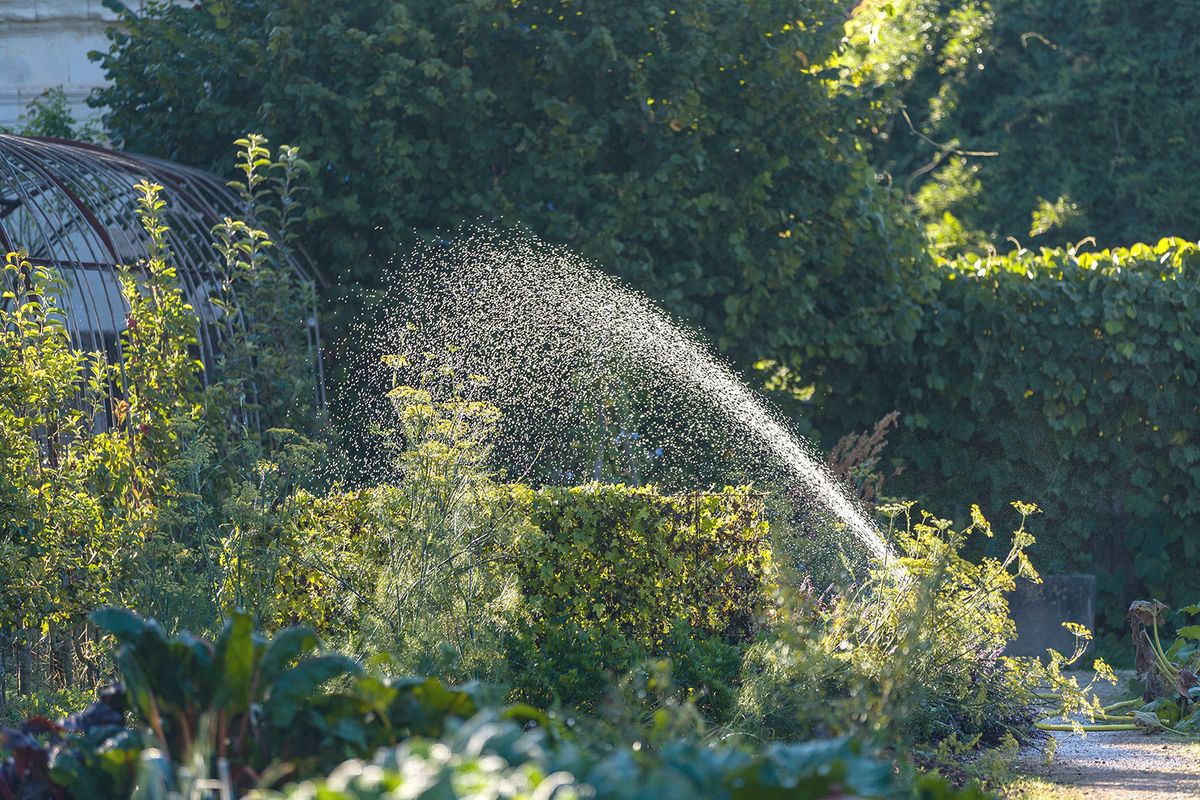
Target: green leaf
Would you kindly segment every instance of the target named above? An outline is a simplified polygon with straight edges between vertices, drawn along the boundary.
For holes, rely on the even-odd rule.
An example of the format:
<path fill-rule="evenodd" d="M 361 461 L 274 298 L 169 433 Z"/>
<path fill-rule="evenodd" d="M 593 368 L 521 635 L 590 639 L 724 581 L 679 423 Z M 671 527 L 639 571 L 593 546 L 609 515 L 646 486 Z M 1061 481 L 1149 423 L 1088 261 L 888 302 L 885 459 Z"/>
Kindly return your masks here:
<path fill-rule="evenodd" d="M 264 685 L 271 685 L 285 668 L 298 658 L 316 649 L 321 644 L 314 631 L 309 626 L 292 626 L 275 635 L 266 646 L 259 667 L 259 680 Z"/>
<path fill-rule="evenodd" d="M 115 636 L 120 641 L 126 643 L 135 643 L 145 631 L 146 623 L 144 619 L 133 612 L 123 608 L 107 607 L 92 612 L 88 618 L 93 624 Z"/>
<path fill-rule="evenodd" d="M 157 712 L 157 706 L 150 680 L 128 646 L 123 646 L 118 652 L 114 660 L 122 679 L 125 690 L 131 701 L 130 705 L 139 714 L 142 721 L 149 723 Z"/>
<path fill-rule="evenodd" d="M 534 723 L 544 730 L 551 731 L 550 718 L 542 711 L 533 706 L 521 702 L 507 706 L 501 714 L 501 718 L 515 721 L 523 724 Z"/>
<path fill-rule="evenodd" d="M 255 663 L 255 648 L 253 619 L 248 612 L 236 610 L 227 621 L 217 642 L 215 664 L 217 668 L 214 704 L 218 707 L 234 713 L 245 711 L 253 700 L 250 696 L 250 690 L 254 681 Z"/>
<path fill-rule="evenodd" d="M 465 719 L 479 710 L 470 690 L 452 688 L 435 678 L 402 678 L 391 683 L 399 692 L 389 711 L 389 717 L 394 728 L 409 727 L 415 734 L 426 736 L 441 736 L 447 718 L 454 717 Z"/>
<path fill-rule="evenodd" d="M 331 654 L 306 659 L 296 666 L 284 672 L 267 690 L 264 709 L 273 726 L 281 728 L 289 726 L 303 707 L 313 702 L 316 691 L 321 685 L 337 677 L 360 674 L 362 669 L 358 662 L 346 656 Z"/>

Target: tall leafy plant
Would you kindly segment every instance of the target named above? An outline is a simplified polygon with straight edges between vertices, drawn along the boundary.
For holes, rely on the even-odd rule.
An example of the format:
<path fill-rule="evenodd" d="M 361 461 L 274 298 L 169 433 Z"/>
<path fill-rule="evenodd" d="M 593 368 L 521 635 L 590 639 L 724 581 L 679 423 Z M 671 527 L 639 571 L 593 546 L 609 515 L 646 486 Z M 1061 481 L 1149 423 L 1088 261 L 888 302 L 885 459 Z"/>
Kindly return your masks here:
<path fill-rule="evenodd" d="M 174 417 L 178 449 L 169 471 L 179 499 L 158 526 L 173 546 L 163 570 L 174 577 L 157 579 L 157 605 L 145 608 L 164 618 L 203 628 L 217 617 L 217 605 L 230 609 L 247 602 L 239 581 L 227 582 L 221 554 L 242 547 L 260 533 L 272 508 L 299 486 L 311 486 L 322 481 L 325 452 L 321 436 L 320 356 L 315 335 L 313 286 L 295 270 L 297 212 L 306 165 L 296 147 L 281 146 L 272 152 L 265 138 L 253 133 L 235 142 L 242 181 L 230 182 L 241 198 L 244 219 L 225 218 L 211 230 L 222 262 L 213 268 L 219 280 L 208 298 L 227 333 L 214 363 L 204 365 L 207 381 L 194 412 Z"/>
<path fill-rule="evenodd" d="M 237 529 L 223 540 L 224 595 L 272 620 L 287 621 L 306 613 L 342 643 L 362 651 L 383 649 L 414 669 L 497 675 L 496 638 L 503 605 L 511 604 L 514 579 L 498 560 L 514 522 L 488 462 L 498 410 L 482 398 L 483 376 L 462 376 L 429 354 L 412 357 L 388 356 L 384 360 L 394 373 L 394 387 L 388 396 L 395 415 L 377 431 L 392 452 L 394 481 L 368 490 L 316 497 L 304 491 L 281 495 L 276 508 L 257 511 L 253 524 Z M 269 486 L 275 478 L 273 466 L 260 461 L 258 478 Z"/>
<path fill-rule="evenodd" d="M 3 266 L 4 292 L 0 312 L 0 696 L 2 706 L 10 672 L 17 673 L 16 689 L 28 694 L 38 682 L 38 655 L 55 661 L 68 684 L 72 680 L 76 655 L 86 645 L 78 628 L 89 608 L 111 599 L 116 578 L 124 572 L 120 549 L 141 531 L 151 511 L 144 499 L 143 466 L 137 459 L 133 439 L 124 428 L 94 434 L 104 414 L 108 386 L 115 373 L 100 354 L 85 354 L 74 350 L 56 301 L 65 287 L 47 267 L 33 264 L 20 253 L 9 253 Z M 16 653 L 16 664 L 4 662 L 9 653 Z"/>
<path fill-rule="evenodd" d="M 234 141 L 237 148 L 236 166 L 241 178 L 228 183 L 240 194 L 244 219 L 225 218 L 211 231 L 223 260 L 220 289 L 211 300 L 229 320 L 234 332 L 215 371 L 225 383 L 226 403 L 237 407 L 232 420 L 240 426 L 239 435 L 260 444 L 259 433 L 272 427 L 285 428 L 310 436 L 318 429 L 316 410 L 321 399 L 315 382 L 320 366 L 314 338 L 316 298 L 313 284 L 297 275 L 289 259 L 304 258 L 296 243 L 304 177 L 312 172 L 309 164 L 300 157 L 298 147 L 283 145 L 273 151 L 264 135 L 252 134 Z"/>
<path fill-rule="evenodd" d="M 135 186 L 138 196 L 138 215 L 149 241 L 147 258 L 135 269 L 124 268 L 121 277 L 122 291 L 128 310 L 122 341 L 123 399 L 117 402 L 116 424 L 126 430 L 142 469 L 139 478 L 138 497 L 147 499 L 169 480 L 168 466 L 178 447 L 179 436 L 177 426 L 180 420 L 199 415 L 200 394 L 198 376 L 204 365 L 192 355 L 190 348 L 196 344 L 197 317 L 194 309 L 186 302 L 170 257 L 166 238 L 168 230 L 162 215 L 166 205 L 160 185 L 143 181 Z"/>

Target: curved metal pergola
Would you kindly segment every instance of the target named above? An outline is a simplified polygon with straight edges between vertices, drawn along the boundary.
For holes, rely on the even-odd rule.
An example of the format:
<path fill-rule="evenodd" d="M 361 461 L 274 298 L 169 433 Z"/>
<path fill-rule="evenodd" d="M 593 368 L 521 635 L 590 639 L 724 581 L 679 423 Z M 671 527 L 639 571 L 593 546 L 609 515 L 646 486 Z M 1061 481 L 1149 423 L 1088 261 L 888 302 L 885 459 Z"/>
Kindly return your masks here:
<path fill-rule="evenodd" d="M 106 351 L 119 362 L 127 308 L 120 290 L 118 265 L 135 266 L 148 255 L 149 240 L 138 219 L 136 183 L 145 180 L 162 185 L 169 245 L 180 286 L 199 317 L 197 340 L 206 383 L 222 343 L 234 330 L 209 300 L 219 286 L 222 258 L 213 246 L 211 229 L 226 217 L 244 218 L 243 200 L 219 178 L 207 172 L 150 157 L 129 155 L 78 142 L 0 134 L 0 253 L 24 250 L 31 262 L 53 267 L 68 285 L 60 302 L 71 339 L 78 349 Z M 319 330 L 315 308 L 308 319 L 308 337 L 316 357 L 317 403 L 323 402 Z M 296 257 L 287 258 L 298 280 L 315 285 L 316 272 Z"/>

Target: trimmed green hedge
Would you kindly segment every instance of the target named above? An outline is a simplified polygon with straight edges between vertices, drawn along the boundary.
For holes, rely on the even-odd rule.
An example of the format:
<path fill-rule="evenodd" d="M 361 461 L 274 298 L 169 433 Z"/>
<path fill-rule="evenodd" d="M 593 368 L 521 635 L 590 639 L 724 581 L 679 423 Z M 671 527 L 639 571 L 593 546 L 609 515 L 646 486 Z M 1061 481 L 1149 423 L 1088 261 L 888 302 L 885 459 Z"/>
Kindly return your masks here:
<path fill-rule="evenodd" d="M 843 395 L 843 404 L 824 409 L 823 427 L 831 431 L 854 429 L 896 407 L 903 413 L 902 429 L 886 453 L 904 460 L 906 472 L 887 487 L 888 494 L 921 497 L 929 507 L 966 509 L 977 499 L 987 515 L 1001 518 L 1013 498 L 1035 502 L 1046 512 L 1038 545 L 1030 553 L 1044 573 L 1082 569 L 1100 576 L 1102 621 L 1117 631 L 1129 599 L 1150 594 L 1176 606 L 1200 592 L 1200 572 L 1186 567 L 1200 559 L 1200 318 L 1200 251 L 1195 244 L 1166 238 L 1156 244 L 1076 255 L 1063 250 L 1021 251 L 1000 258 L 965 256 L 942 265 L 942 282 L 925 312 L 921 332 L 909 350 L 889 353 L 879 374 L 848 376 L 859 393 Z"/>
<path fill-rule="evenodd" d="M 531 525 L 523 529 L 513 544 L 512 557 L 528 612 L 543 625 L 576 626 L 583 630 L 611 627 L 647 649 L 661 646 L 678 619 L 695 632 L 739 642 L 753 633 L 756 617 L 767 601 L 766 586 L 772 560 L 761 500 L 744 487 L 680 496 L 662 495 L 653 489 L 600 484 L 566 488 L 551 487 L 534 491 L 518 487 L 517 495 L 528 508 Z"/>
<path fill-rule="evenodd" d="M 532 489 L 517 486 L 518 506 L 528 510 L 527 524 L 519 528 L 510 553 L 521 592 L 523 617 L 511 638 L 508 655 L 515 684 L 521 696 L 541 704 L 557 698 L 571 705 L 594 709 L 615 678 L 655 659 L 671 659 L 674 683 L 696 698 L 714 718 L 725 718 L 735 705 L 744 648 L 768 602 L 772 559 L 761 499 L 747 488 L 727 488 L 719 492 L 676 496 L 661 495 L 653 489 L 592 483 L 581 487 Z"/>
<path fill-rule="evenodd" d="M 489 655 L 508 663 L 491 676 L 510 680 L 523 695 L 547 702 L 556 697 L 574 705 L 593 705 L 615 677 L 652 659 L 668 658 L 675 662 L 675 680 L 705 697 L 704 703 L 715 710 L 732 708 L 742 645 L 752 637 L 769 598 L 773 558 L 761 499 L 747 487 L 681 496 L 663 495 L 654 489 L 603 484 L 535 489 L 518 484 L 497 487 L 488 513 L 490 534 L 479 542 L 477 558 L 495 576 L 496 597 L 479 599 L 493 609 L 494 646 L 508 651 Z M 260 532 L 240 550 L 236 540 L 226 549 L 227 572 L 245 587 L 241 598 L 271 627 L 306 621 L 334 642 L 359 642 L 364 622 L 385 613 L 389 582 L 380 565 L 389 563 L 383 548 L 401 552 L 422 536 L 404 516 L 405 496 L 397 487 L 382 486 L 320 497 L 301 492 L 285 500 L 276 527 Z M 435 582 L 461 579 L 451 564 L 432 578 Z"/>

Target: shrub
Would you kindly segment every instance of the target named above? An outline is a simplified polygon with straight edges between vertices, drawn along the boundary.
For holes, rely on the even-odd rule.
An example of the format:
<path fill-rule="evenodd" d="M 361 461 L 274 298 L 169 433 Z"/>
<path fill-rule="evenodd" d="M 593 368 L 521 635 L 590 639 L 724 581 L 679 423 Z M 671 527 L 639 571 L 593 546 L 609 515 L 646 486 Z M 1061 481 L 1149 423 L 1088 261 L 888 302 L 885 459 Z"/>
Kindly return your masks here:
<path fill-rule="evenodd" d="M 394 426 L 378 431 L 393 454 L 393 484 L 317 497 L 305 491 L 278 498 L 277 506 L 288 510 L 282 517 L 271 511 L 255 515 L 254 523 L 224 539 L 224 596 L 229 606 L 246 605 L 267 621 L 313 620 L 323 634 L 356 651 L 384 650 L 404 660 L 405 666 L 416 671 L 495 676 L 498 625 L 513 600 L 514 581 L 499 559 L 506 553 L 512 524 L 488 463 L 497 409 L 477 398 L 484 380 L 478 377 L 460 378 L 429 355 L 416 365 L 416 386 L 397 384 L 388 395 L 395 409 Z M 398 374 L 409 365 L 404 358 L 390 356 L 385 360 Z"/>
<path fill-rule="evenodd" d="M 230 182 L 240 195 L 245 219 L 224 218 L 211 232 L 222 263 L 210 265 L 214 282 L 203 299 L 226 324 L 226 335 L 213 362 L 202 365 L 206 384 L 201 391 L 195 374 L 162 381 L 167 363 L 147 377 L 156 394 L 142 402 L 156 414 L 147 429 L 158 437 L 160 450 L 156 518 L 147 535 L 146 564 L 135 592 L 124 597 L 125 602 L 172 625 L 208 629 L 221 619 L 215 597 L 221 580 L 219 553 L 225 539 L 245 540 L 248 528 L 260 527 L 271 508 L 298 488 L 324 486 L 325 453 L 321 425 L 316 357 L 307 322 L 315 303 L 313 289 L 287 261 L 295 245 L 294 222 L 303 188 L 299 182 L 306 167 L 294 147 L 283 146 L 272 151 L 263 137 L 253 134 L 236 142 L 240 181 Z M 126 292 L 136 292 L 139 286 L 153 286 L 152 297 L 170 297 L 167 287 L 177 292 L 171 255 L 164 244 L 172 209 L 155 193 L 157 242 L 145 269 L 129 273 Z M 140 296 L 131 302 L 129 350 L 153 325 L 137 309 L 150 301 Z M 172 320 L 178 335 L 202 325 L 195 310 L 177 301 Z M 186 414 L 168 404 L 180 397 L 187 399 Z"/>
<path fill-rule="evenodd" d="M 667 496 L 654 489 L 597 484 L 573 488 L 498 485 L 487 465 L 498 411 L 479 398 L 484 378 L 463 378 L 428 354 L 416 366 L 395 355 L 384 359 L 395 371 L 397 385 L 390 394 L 397 423 L 382 435 L 395 452 L 395 484 L 320 498 L 301 492 L 281 501 L 286 514 L 260 514 L 261 526 L 250 535 L 226 538 L 224 595 L 273 623 L 312 619 L 322 633 L 359 651 L 385 650 L 411 669 L 509 681 L 541 701 L 556 696 L 572 704 L 597 699 L 613 676 L 652 658 L 676 655 L 675 647 L 700 647 L 687 675 L 699 690 L 729 699 L 721 680 L 734 675 L 737 646 L 750 638 L 765 600 L 772 564 L 762 501 L 747 488 L 684 496 Z M 501 673 L 496 653 L 507 646 L 514 673 Z M 416 386 L 402 385 L 401 376 L 415 366 Z"/>
<path fill-rule="evenodd" d="M 667 496 L 651 488 L 591 484 L 579 487 L 532 490 L 514 487 L 529 524 L 518 527 L 509 558 L 521 591 L 522 617 L 510 639 L 509 657 L 518 691 L 538 703 L 556 699 L 594 709 L 621 673 L 662 657 L 674 663 L 674 680 L 710 714 L 718 718 L 729 712 L 742 649 L 756 631 L 758 616 L 766 607 L 771 577 L 771 552 L 761 501 L 749 488 L 728 488 L 717 493 Z"/>
<path fill-rule="evenodd" d="M 96 120 L 92 119 L 80 121 L 76 119 L 70 107 L 70 102 L 61 84 L 47 89 L 26 104 L 24 113 L 18 118 L 16 127 L 12 129 L 0 127 L 0 132 L 23 136 L 60 138 L 95 143 L 104 137 Z"/>
<path fill-rule="evenodd" d="M 1008 735 L 1021 735 L 1032 719 L 1030 686 L 1023 664 L 1000 657 L 1006 643 L 1015 633 L 1005 600 L 1018 578 L 1040 580 L 1024 553 L 1033 542 L 1024 521 L 1037 508 L 1018 502 L 1021 521 L 1005 557 L 970 561 L 961 553 L 970 536 L 992 537 L 991 525 L 974 506 L 971 525 L 957 531 L 951 522 L 925 514 L 914 521 L 908 504 L 882 507 L 892 520 L 889 532 L 901 556 L 895 564 L 879 565 L 870 578 L 852 591 L 820 595 L 805 583 L 780 595 L 777 624 L 747 654 L 740 707 L 743 723 L 783 739 L 849 734 L 897 748 L 926 748 L 944 742 L 996 742 Z"/>
<path fill-rule="evenodd" d="M 534 491 L 515 488 L 527 511 L 530 525 L 519 529 L 511 556 L 529 615 L 545 626 L 577 625 L 581 630 L 610 628 L 651 649 L 663 644 L 677 618 L 695 632 L 743 642 L 751 637 L 767 597 L 771 565 L 770 544 L 761 501 L 749 488 L 727 488 L 718 492 L 673 496 L 661 494 L 653 488 L 590 484 L 570 488 L 548 487 Z"/>

